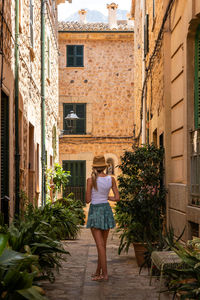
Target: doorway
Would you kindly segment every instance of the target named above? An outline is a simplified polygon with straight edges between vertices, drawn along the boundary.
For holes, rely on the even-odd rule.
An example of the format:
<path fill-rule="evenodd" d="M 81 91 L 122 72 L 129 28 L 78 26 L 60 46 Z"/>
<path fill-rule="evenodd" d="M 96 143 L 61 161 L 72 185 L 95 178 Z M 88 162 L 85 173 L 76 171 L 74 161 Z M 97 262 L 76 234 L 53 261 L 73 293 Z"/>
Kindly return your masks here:
<path fill-rule="evenodd" d="M 79 160 L 77 161 L 63 161 L 63 170 L 68 171 L 70 171 L 71 177 L 70 177 L 68 186 L 64 189 L 63 193 L 63 197 L 67 197 L 70 193 L 73 193 L 76 200 L 80 200 L 84 205 L 85 203 L 85 189 L 86 169 L 86 161 Z"/>
<path fill-rule="evenodd" d="M 9 194 L 9 98 L 2 90 L 1 92 L 1 211 L 3 215 L 4 219 L 4 221 L 7 225 L 9 222 L 9 199 L 10 201 Z"/>

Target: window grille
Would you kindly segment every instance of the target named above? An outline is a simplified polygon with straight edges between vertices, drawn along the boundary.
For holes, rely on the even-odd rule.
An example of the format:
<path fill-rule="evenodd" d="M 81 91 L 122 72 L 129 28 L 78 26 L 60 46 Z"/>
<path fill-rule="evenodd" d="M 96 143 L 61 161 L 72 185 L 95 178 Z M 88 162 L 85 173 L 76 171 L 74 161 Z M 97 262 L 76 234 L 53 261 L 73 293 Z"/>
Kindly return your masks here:
<path fill-rule="evenodd" d="M 79 160 L 75 161 L 69 161 L 71 160 L 67 161 L 63 161 L 63 170 L 67 171 L 71 171 L 70 172 L 71 177 L 69 179 L 69 183 L 67 186 L 63 191 L 63 197 L 67 197 L 70 193 L 73 193 L 76 200 L 80 200 L 81 202 L 85 203 L 85 190 L 86 170 L 86 161 Z"/>

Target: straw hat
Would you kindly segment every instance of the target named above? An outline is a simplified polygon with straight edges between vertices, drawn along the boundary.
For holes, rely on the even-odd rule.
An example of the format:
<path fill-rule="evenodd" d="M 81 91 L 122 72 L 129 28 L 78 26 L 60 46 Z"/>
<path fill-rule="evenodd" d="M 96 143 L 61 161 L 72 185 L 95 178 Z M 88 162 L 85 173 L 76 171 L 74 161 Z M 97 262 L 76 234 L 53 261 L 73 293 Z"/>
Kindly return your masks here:
<path fill-rule="evenodd" d="M 98 155 L 100 156 L 96 156 L 94 157 L 92 166 L 95 167 L 106 167 L 107 165 L 105 161 L 105 159 L 103 155 Z"/>

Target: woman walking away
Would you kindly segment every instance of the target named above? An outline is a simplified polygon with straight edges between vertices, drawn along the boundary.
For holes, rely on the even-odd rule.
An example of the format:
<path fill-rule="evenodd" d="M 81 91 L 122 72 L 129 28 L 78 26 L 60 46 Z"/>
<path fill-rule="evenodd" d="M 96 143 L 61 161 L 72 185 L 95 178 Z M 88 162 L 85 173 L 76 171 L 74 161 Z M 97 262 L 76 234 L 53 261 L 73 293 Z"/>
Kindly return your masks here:
<path fill-rule="evenodd" d="M 106 244 L 109 232 L 110 229 L 115 227 L 115 223 L 110 205 L 109 206 L 108 200 L 113 201 L 119 201 L 119 193 L 117 188 L 115 179 L 110 176 L 105 174 L 104 171 L 107 165 L 106 165 L 104 156 L 95 156 L 93 160 L 92 171 L 91 178 L 88 178 L 87 181 L 86 202 L 89 203 L 91 202 L 89 211 L 87 224 L 87 228 L 91 228 L 91 231 L 96 244 L 98 255 L 98 262 L 97 266 L 96 271 L 92 276 L 92 280 L 99 281 L 108 280 L 107 264 L 106 253 Z M 112 189 L 114 196 L 108 196 L 111 188 Z"/>

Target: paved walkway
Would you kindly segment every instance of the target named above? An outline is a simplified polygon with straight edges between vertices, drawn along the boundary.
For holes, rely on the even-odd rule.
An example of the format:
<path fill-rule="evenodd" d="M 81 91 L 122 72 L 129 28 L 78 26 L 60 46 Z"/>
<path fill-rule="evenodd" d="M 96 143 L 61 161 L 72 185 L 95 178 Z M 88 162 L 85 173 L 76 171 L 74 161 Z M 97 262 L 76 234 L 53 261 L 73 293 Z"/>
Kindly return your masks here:
<path fill-rule="evenodd" d="M 149 286 L 149 278 L 147 275 L 147 270 L 144 270 L 140 276 L 138 273 L 138 267 L 137 267 L 133 249 L 131 248 L 128 254 L 124 254 L 118 255 L 117 252 L 119 241 L 118 235 L 113 231 L 110 232 L 107 249 L 109 280 L 108 282 L 96 282 L 92 281 L 90 276 L 95 270 L 97 255 L 95 245 L 89 229 L 81 229 L 81 234 L 77 240 L 64 242 L 65 248 L 71 253 L 66 262 L 63 263 L 63 267 L 60 272 L 56 277 L 56 282 L 53 284 L 46 282 L 42 285 L 46 291 L 46 294 L 50 300 L 122 300 L 154 300 L 158 299 L 158 294 L 155 286 Z M 166 295 L 162 295 L 160 300 L 168 300 L 173 298 Z"/>

